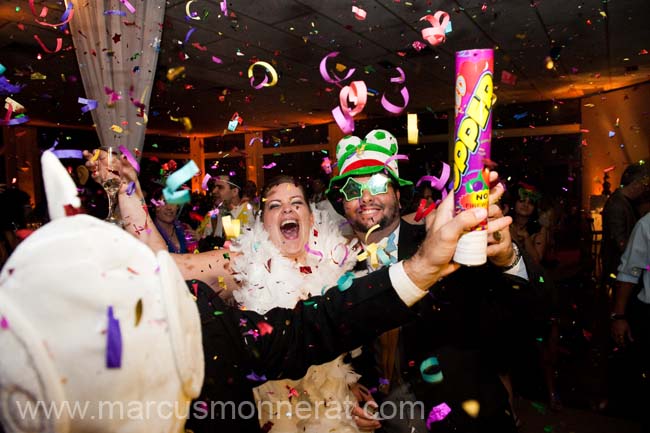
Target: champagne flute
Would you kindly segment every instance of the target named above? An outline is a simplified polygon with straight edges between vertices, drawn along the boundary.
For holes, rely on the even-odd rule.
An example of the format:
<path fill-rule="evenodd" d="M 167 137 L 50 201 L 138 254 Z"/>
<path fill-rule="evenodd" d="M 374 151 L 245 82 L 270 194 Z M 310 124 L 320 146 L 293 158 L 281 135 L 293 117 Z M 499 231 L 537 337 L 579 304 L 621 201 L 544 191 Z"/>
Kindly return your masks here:
<path fill-rule="evenodd" d="M 121 179 L 120 164 L 121 164 L 119 151 L 111 147 L 106 147 L 107 163 L 105 172 L 100 172 L 101 176 L 102 186 L 106 192 L 108 200 L 108 214 L 105 220 L 106 221 L 119 226 L 122 227 L 122 222 L 117 213 L 118 196 L 122 181 Z"/>

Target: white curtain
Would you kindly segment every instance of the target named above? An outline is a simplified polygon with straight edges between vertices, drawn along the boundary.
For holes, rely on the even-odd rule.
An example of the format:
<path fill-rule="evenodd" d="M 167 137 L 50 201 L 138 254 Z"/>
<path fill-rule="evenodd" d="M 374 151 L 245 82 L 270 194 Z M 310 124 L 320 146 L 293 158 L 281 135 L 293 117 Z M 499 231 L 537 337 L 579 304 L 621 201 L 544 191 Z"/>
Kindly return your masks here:
<path fill-rule="evenodd" d="M 80 71 L 87 99 L 97 100 L 97 108 L 91 111 L 101 145 L 107 147 L 125 146 L 135 154 L 134 150 L 142 151 L 147 115 L 161 39 L 166 0 L 69 0 L 74 2 L 74 13 L 70 26 Z M 129 12 L 129 5 L 135 9 L 135 13 Z"/>

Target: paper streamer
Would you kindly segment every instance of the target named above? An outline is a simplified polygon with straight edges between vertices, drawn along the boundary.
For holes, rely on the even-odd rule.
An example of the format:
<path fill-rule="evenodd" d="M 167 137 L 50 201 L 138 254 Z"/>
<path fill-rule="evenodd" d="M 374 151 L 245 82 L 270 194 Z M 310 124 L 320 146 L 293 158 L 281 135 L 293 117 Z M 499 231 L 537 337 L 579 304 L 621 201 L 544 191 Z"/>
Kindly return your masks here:
<path fill-rule="evenodd" d="M 366 19 L 367 13 L 366 11 L 356 6 L 352 6 L 352 12 L 357 20 L 362 21 Z"/>
<path fill-rule="evenodd" d="M 396 154 L 396 155 L 390 157 L 385 161 L 384 166 L 390 168 L 389 165 L 392 161 L 397 160 L 406 160 L 408 161 L 409 159 L 407 155 L 400 154 Z"/>
<path fill-rule="evenodd" d="M 418 222 L 424 218 L 429 214 L 436 208 L 436 204 L 432 203 L 425 209 L 426 204 L 427 200 L 425 199 L 421 199 L 414 218 L 415 221 Z"/>
<path fill-rule="evenodd" d="M 278 83 L 278 77 L 277 73 L 273 67 L 269 63 L 262 61 L 257 61 L 250 66 L 248 70 L 248 77 L 250 80 L 251 86 L 255 88 L 256 90 L 262 87 L 271 87 Z M 253 69 L 258 65 L 264 67 L 268 73 L 271 77 L 271 81 L 268 83 L 268 76 L 265 76 L 265 80 L 260 84 L 254 85 Z"/>
<path fill-rule="evenodd" d="M 276 167 L 277 163 L 275 162 L 273 162 L 267 165 L 263 165 L 262 168 L 265 169 L 271 169 L 275 167 Z"/>
<path fill-rule="evenodd" d="M 106 368 L 112 369 L 115 368 L 121 368 L 122 350 L 122 338 L 119 320 L 115 319 L 112 306 L 109 306 L 107 312 L 108 320 L 107 331 L 106 364 Z"/>
<path fill-rule="evenodd" d="M 19 84 L 15 85 L 9 83 L 6 77 L 2 76 L 1 78 L 0 76 L 0 94 L 15 94 L 20 92 L 24 86 Z"/>
<path fill-rule="evenodd" d="M 35 21 L 41 25 L 55 28 L 66 25 L 73 17 L 74 11 L 73 6 L 73 2 L 69 1 L 65 11 L 61 18 L 63 20 L 59 23 L 55 24 L 50 24 L 46 22 L 36 19 Z M 43 7 L 39 16 L 36 13 L 34 4 L 34 0 L 29 0 L 29 4 L 31 11 L 33 15 L 41 18 L 45 18 L 48 11 L 48 7 Z"/>
<path fill-rule="evenodd" d="M 354 130 L 355 126 L 354 125 L 354 121 L 352 117 L 342 111 L 339 105 L 332 110 L 332 114 L 334 119 L 341 130 L 345 134 L 351 134 Z"/>
<path fill-rule="evenodd" d="M 196 28 L 192 27 L 191 27 L 186 34 L 186 35 L 184 39 L 184 45 L 186 45 L 189 40 L 189 39 L 191 36 L 196 30 Z"/>
<path fill-rule="evenodd" d="M 226 0 L 222 0 L 220 3 L 220 8 L 222 13 L 227 16 L 228 14 L 227 6 L 227 2 Z"/>
<path fill-rule="evenodd" d="M 361 112 L 365 107 L 367 100 L 367 89 L 364 81 L 352 81 L 349 86 L 342 87 L 339 95 L 339 99 L 343 112 L 348 114 L 351 117 L 353 117 Z M 349 108 L 348 104 L 348 100 L 356 105 L 354 109 Z"/>
<path fill-rule="evenodd" d="M 314 250 L 310 248 L 308 244 L 305 244 L 305 251 L 310 254 L 314 255 L 318 257 L 322 260 L 323 258 L 323 253 L 317 250 Z"/>
<path fill-rule="evenodd" d="M 394 83 L 404 83 L 406 79 L 406 76 L 402 68 L 401 67 L 397 67 L 396 70 L 399 72 L 400 76 L 398 77 L 392 77 L 390 81 Z"/>
<path fill-rule="evenodd" d="M 354 273 L 350 272 L 345 272 L 337 281 L 338 290 L 342 292 L 348 290 L 352 285 L 355 277 Z"/>
<path fill-rule="evenodd" d="M 170 204 L 183 204 L 189 202 L 191 198 L 188 190 L 177 191 L 181 186 L 199 172 L 199 169 L 194 161 L 190 160 L 188 163 L 168 177 L 166 182 L 166 186 L 163 190 L 163 194 L 166 202 Z"/>
<path fill-rule="evenodd" d="M 104 11 L 104 13 L 105 16 L 114 15 L 123 16 L 121 17 L 126 17 L 126 12 L 118 10 L 108 10 Z"/>
<path fill-rule="evenodd" d="M 120 145 L 118 148 L 122 154 L 126 157 L 127 161 L 128 161 L 139 175 L 140 172 L 140 166 L 137 160 L 134 156 L 130 151 L 130 150 L 123 145 Z"/>
<path fill-rule="evenodd" d="M 78 103 L 83 104 L 85 105 L 81 108 L 82 113 L 85 113 L 92 110 L 96 109 L 98 104 L 96 100 L 79 97 L 78 99 Z"/>
<path fill-rule="evenodd" d="M 57 158 L 62 159 L 66 158 L 73 159 L 83 159 L 83 154 L 82 150 L 66 149 L 62 149 L 60 150 L 53 150 L 52 152 Z"/>
<path fill-rule="evenodd" d="M 201 184 L 202 190 L 207 191 L 208 189 L 208 184 L 209 180 L 213 177 L 208 173 L 206 173 L 202 181 L 202 186 Z"/>
<path fill-rule="evenodd" d="M 134 6 L 127 0 L 120 0 L 120 1 L 127 9 L 131 14 L 135 14 L 136 10 Z"/>
<path fill-rule="evenodd" d="M 426 359 L 422 362 L 420 366 L 420 370 L 422 377 L 425 382 L 432 383 L 440 383 L 443 379 L 443 375 L 441 371 L 432 374 L 425 372 L 430 368 L 439 366 L 439 362 L 437 357 L 431 357 Z"/>
<path fill-rule="evenodd" d="M 446 163 L 443 162 L 442 172 L 439 178 L 429 175 L 422 176 L 416 183 L 416 188 L 419 187 L 422 182 L 427 181 L 431 182 L 431 187 L 437 190 L 446 192 L 445 187 L 449 179 L 450 175 L 450 166 Z"/>
<path fill-rule="evenodd" d="M 38 35 L 34 34 L 34 39 L 38 42 L 40 46 L 46 53 L 51 54 L 56 53 L 61 50 L 63 41 L 62 38 L 57 38 L 56 41 L 56 46 L 54 50 L 52 50 L 48 49 Z"/>
<path fill-rule="evenodd" d="M 431 431 L 433 423 L 441 421 L 447 417 L 451 411 L 451 409 L 446 403 L 442 403 L 433 407 L 430 412 L 427 419 L 426 424 L 428 430 Z"/>
<path fill-rule="evenodd" d="M 407 107 L 409 100 L 409 93 L 406 87 L 403 87 L 400 92 L 404 101 L 403 106 L 398 106 L 391 103 L 386 99 L 385 92 L 382 96 L 381 103 L 385 110 L 393 114 L 399 114 Z"/>
<path fill-rule="evenodd" d="M 341 78 L 334 74 L 330 75 L 327 69 L 327 62 L 328 58 L 330 58 L 338 56 L 339 52 L 331 52 L 324 57 L 321 61 L 319 67 L 321 75 L 326 82 L 337 84 L 349 78 L 355 72 L 355 68 L 349 69 L 345 77 Z"/>
<path fill-rule="evenodd" d="M 446 38 L 445 31 L 450 21 L 449 15 L 443 11 L 438 11 L 433 15 L 427 15 L 422 17 L 419 21 L 426 20 L 433 26 L 423 29 L 421 33 L 423 38 L 430 44 L 434 46 L 444 43 Z"/>

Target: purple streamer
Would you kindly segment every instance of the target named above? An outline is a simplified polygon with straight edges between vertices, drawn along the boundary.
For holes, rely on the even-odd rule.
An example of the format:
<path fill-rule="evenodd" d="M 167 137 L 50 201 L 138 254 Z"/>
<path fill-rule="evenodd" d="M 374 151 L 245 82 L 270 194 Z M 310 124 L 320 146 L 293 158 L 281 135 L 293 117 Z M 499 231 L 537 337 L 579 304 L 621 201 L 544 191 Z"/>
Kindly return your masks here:
<path fill-rule="evenodd" d="M 124 17 L 126 17 L 126 12 L 119 10 L 106 10 L 105 12 L 104 10 L 104 15 L 118 15 Z"/>
<path fill-rule="evenodd" d="M 246 378 L 252 381 L 261 382 L 266 382 L 267 380 L 268 379 L 264 376 L 266 375 L 259 376 L 253 371 L 248 375 L 247 374 Z"/>
<path fill-rule="evenodd" d="M 184 44 L 187 44 L 191 35 L 197 30 L 195 29 L 197 28 L 191 27 L 188 31 L 186 35 L 184 40 Z"/>
<path fill-rule="evenodd" d="M 0 78 L 0 95 L 8 94 L 12 94 L 19 93 L 22 89 L 25 86 L 18 84 L 14 85 L 8 82 L 8 80 L 3 76 L 1 77 Z"/>
<path fill-rule="evenodd" d="M 110 369 L 115 368 L 121 368 L 122 348 L 122 338 L 119 320 L 115 319 L 113 312 L 113 307 L 109 306 L 107 311 L 108 319 L 107 336 L 106 359 L 106 367 Z"/>
<path fill-rule="evenodd" d="M 28 116 L 24 116 L 12 119 L 8 121 L 0 120 L 0 126 L 13 126 L 28 122 L 30 120 Z"/>
<path fill-rule="evenodd" d="M 63 149 L 61 150 L 53 150 L 52 152 L 57 158 L 62 159 L 66 158 L 73 159 L 83 159 L 83 154 L 81 150 L 67 149 Z"/>

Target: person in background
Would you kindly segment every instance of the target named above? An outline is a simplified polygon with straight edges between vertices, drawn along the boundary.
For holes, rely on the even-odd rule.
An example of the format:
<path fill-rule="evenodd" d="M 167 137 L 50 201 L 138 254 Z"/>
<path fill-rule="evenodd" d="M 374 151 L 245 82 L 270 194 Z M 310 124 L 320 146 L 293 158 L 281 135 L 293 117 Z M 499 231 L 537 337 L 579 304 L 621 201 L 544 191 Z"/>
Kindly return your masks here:
<path fill-rule="evenodd" d="M 224 226 L 224 217 L 229 216 L 233 219 L 239 220 L 240 230 L 251 225 L 254 220 L 254 213 L 252 204 L 247 199 L 243 201 L 242 192 L 243 179 L 233 175 L 220 175 L 211 179 L 208 183 L 213 199 L 214 207 L 205 217 L 203 222 L 197 231 L 201 239 L 199 246 L 201 251 L 211 250 L 217 247 L 222 247 L 227 238 L 236 237 L 236 233 L 226 233 Z"/>
<path fill-rule="evenodd" d="M 415 220 L 416 212 L 420 206 L 421 200 L 425 200 L 424 209 L 428 208 L 434 201 L 434 193 L 430 183 L 424 182 L 421 186 L 417 188 L 414 194 L 413 201 L 412 199 L 411 204 L 407 210 L 408 213 L 402 216 L 402 219 L 410 224 L 424 224 L 424 220 L 422 219 L 418 221 Z"/>
<path fill-rule="evenodd" d="M 543 251 L 544 245 L 537 243 L 537 236 L 541 229 L 537 206 L 541 196 L 535 186 L 520 182 L 514 204 L 511 209 L 511 214 L 514 223 L 510 226 L 511 238 L 524 247 L 531 258 L 536 263 L 540 263 L 543 256 Z"/>
<path fill-rule="evenodd" d="M 602 276 L 602 281 L 606 288 L 613 286 L 622 253 L 625 249 L 632 230 L 634 226 L 641 216 L 640 208 L 645 208 L 644 203 L 650 202 L 648 195 L 650 188 L 650 169 L 647 164 L 639 162 L 628 166 L 622 174 L 620 185 L 606 201 L 602 213 L 602 229 L 603 233 L 601 244 Z"/>
<path fill-rule="evenodd" d="M 251 180 L 247 180 L 244 186 L 242 193 L 242 202 L 250 204 L 252 207 L 252 215 L 249 216 L 252 220 L 260 208 L 260 200 L 258 196 L 257 189 L 257 185 Z M 252 224 L 252 221 L 249 223 Z"/>
<path fill-rule="evenodd" d="M 196 249 L 197 245 L 196 235 L 189 225 L 180 222 L 178 218 L 180 209 L 179 205 L 165 203 L 161 188 L 158 191 L 153 194 L 149 204 L 149 208 L 155 225 L 166 243 L 169 252 L 178 254 L 183 253 L 191 253 Z"/>
<path fill-rule="evenodd" d="M 644 433 L 650 432 L 650 420 L 645 412 L 650 404 L 650 271 L 648 265 L 650 254 L 650 213 L 644 216 L 635 224 L 618 268 L 616 278 L 616 287 L 613 307 L 611 315 L 611 333 L 616 345 L 621 348 L 628 348 L 631 361 L 632 371 L 625 392 L 631 405 L 631 413 L 641 421 Z"/>

